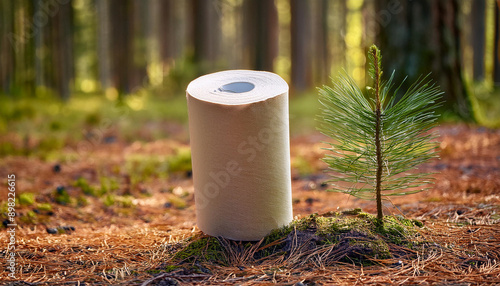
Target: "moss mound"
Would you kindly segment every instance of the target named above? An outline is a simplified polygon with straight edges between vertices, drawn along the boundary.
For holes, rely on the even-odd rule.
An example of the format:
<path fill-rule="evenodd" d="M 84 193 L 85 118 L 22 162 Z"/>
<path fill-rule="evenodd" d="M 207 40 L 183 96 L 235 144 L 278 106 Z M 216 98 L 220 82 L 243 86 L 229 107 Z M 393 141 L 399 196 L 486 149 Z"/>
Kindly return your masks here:
<path fill-rule="evenodd" d="M 340 212 L 331 212 L 320 215 L 315 214 L 293 221 L 290 225 L 274 230 L 259 242 L 249 242 L 235 241 L 199 234 L 191 237 L 179 251 L 174 254 L 172 259 L 169 263 L 169 269 L 173 265 L 179 266 L 187 263 L 194 265 L 201 263 L 211 263 L 219 265 L 236 266 L 273 260 L 293 266 L 298 266 L 313 261 L 318 261 L 325 266 L 341 262 L 359 265 L 368 265 L 376 263 L 384 263 L 385 259 L 409 258 L 415 253 L 414 249 L 423 243 L 418 231 L 423 225 L 420 221 L 407 219 L 400 216 L 385 216 L 383 224 L 379 223 L 375 216 L 363 212 L 359 209 Z"/>
<path fill-rule="evenodd" d="M 198 234 L 194 236 L 189 239 L 189 243 L 182 249 L 178 252 L 173 257 L 175 261 L 187 262 L 206 261 L 213 261 L 223 265 L 225 261 L 224 250 L 220 242 L 217 238 L 205 235 Z"/>

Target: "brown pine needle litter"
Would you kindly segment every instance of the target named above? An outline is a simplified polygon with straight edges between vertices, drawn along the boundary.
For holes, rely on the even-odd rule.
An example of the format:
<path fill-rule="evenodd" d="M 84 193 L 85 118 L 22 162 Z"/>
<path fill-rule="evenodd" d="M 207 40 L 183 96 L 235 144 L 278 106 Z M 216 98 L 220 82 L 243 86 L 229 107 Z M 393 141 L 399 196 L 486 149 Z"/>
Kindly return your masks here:
<path fill-rule="evenodd" d="M 158 175 L 164 166 L 156 158 L 160 155 L 170 156 L 168 150 L 188 148 L 187 144 L 167 140 L 125 145 L 100 145 L 74 162 L 61 163 L 61 172 L 53 173 L 53 163 L 32 157 L 12 156 L 0 159 L 0 175 L 16 173 L 17 196 L 29 192 L 35 194 L 33 205 L 16 206 L 16 260 L 16 281 L 8 278 L 6 250 L 9 235 L 5 230 L 0 233 L 0 285 L 299 285 L 500 285 L 500 131 L 462 125 L 439 126 L 441 159 L 423 166 L 422 171 L 437 170 L 436 183 L 431 190 L 410 196 L 393 198 L 387 212 L 424 223 L 422 227 L 415 227 L 416 233 L 410 233 L 411 243 L 387 240 L 379 244 L 381 252 L 370 252 L 380 234 L 362 235 L 353 228 L 333 237 L 313 231 L 323 220 L 316 218 L 316 225 L 302 229 L 297 224 L 288 231 L 258 242 L 239 242 L 204 236 L 195 226 L 193 187 L 191 179 L 182 173 L 173 173 L 167 178 Z M 324 213 L 328 221 L 335 218 L 329 211 L 361 207 L 365 212 L 376 214 L 375 204 L 345 198 L 342 194 L 326 192 L 322 184 L 324 167 L 319 160 L 323 155 L 320 134 L 293 138 L 291 148 L 293 181 L 294 213 L 304 220 L 312 213 Z M 82 176 L 95 191 L 100 188 L 102 173 L 108 181 L 116 180 L 114 205 L 106 206 L 107 198 L 84 194 L 82 186 L 75 186 L 75 181 Z M 64 187 L 73 201 L 66 205 L 56 199 L 60 185 Z M 126 165 L 127 160 L 140 165 L 129 170 L 118 166 Z M 6 188 L 0 188 L 0 202 L 6 202 Z M 152 168 L 154 175 L 144 173 L 146 180 L 136 174 Z M 58 226 L 72 226 L 75 230 L 59 232 Z M 89 201 L 78 207 L 80 197 Z M 350 216 L 360 215 L 359 211 L 353 211 Z M 127 193 L 134 197 L 127 201 Z M 36 216 L 29 216 L 36 208 Z M 127 159 L 127 153 L 135 156 Z M 55 234 L 47 233 L 50 228 Z"/>
<path fill-rule="evenodd" d="M 445 283 L 456 285 L 492 285 L 500 282 L 500 228 L 497 223 L 460 225 L 455 222 L 427 221 L 424 227 L 418 229 L 419 240 L 428 242 L 412 249 L 394 244 L 389 245 L 391 253 L 400 256 L 379 259 L 367 256 L 369 264 L 365 265 L 340 259 L 350 248 L 335 249 L 341 242 L 315 247 L 310 246 L 315 236 L 301 237 L 296 227 L 287 238 L 282 238 L 265 245 L 264 241 L 249 243 L 232 241 L 221 238 L 211 238 L 191 229 L 176 229 L 157 226 L 153 228 L 141 227 L 129 227 L 118 232 L 114 229 L 90 229 L 69 235 L 65 234 L 56 236 L 46 235 L 24 228 L 19 228 L 18 263 L 21 267 L 20 279 L 26 283 L 13 285 L 227 285 L 265 285 L 275 283 L 282 285 L 328 285 L 332 284 L 351 285 L 356 283 L 373 284 L 410 284 L 429 285 Z M 211 258 L 186 257 L 179 260 L 176 256 L 192 242 L 204 239 L 210 241 L 201 247 L 205 254 L 211 243 L 217 243 L 222 248 L 216 261 Z M 280 244 L 288 245 L 286 250 L 263 257 L 257 255 Z M 4 271 L 0 277 L 1 281 L 10 281 Z M 7 233 L 1 232 L 0 239 L 5 241 Z M 475 216 L 474 220 L 485 220 Z"/>

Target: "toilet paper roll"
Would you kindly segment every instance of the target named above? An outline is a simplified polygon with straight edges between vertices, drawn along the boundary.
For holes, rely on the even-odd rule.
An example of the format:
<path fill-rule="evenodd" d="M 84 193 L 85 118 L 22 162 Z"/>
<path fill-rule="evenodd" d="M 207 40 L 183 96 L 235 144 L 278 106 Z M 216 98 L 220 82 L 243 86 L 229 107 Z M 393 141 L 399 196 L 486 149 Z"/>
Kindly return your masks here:
<path fill-rule="evenodd" d="M 291 223 L 292 217 L 288 104 L 288 85 L 282 78 L 275 74 L 267 72 L 243 70 L 232 70 L 205 75 L 194 80 L 187 86 L 187 100 L 189 116 L 189 124 L 197 222 L 198 227 L 207 234 L 237 240 L 253 241 L 261 239 L 273 229 Z"/>

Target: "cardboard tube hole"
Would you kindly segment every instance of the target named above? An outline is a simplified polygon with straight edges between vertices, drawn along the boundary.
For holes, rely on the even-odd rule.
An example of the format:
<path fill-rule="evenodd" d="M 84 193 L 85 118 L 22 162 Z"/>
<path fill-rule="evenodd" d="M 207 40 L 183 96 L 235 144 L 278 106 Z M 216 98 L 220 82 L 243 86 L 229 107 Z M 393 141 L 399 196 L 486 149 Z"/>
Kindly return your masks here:
<path fill-rule="evenodd" d="M 241 93 L 250 91 L 254 89 L 255 85 L 249 82 L 231 82 L 233 83 L 226 84 L 220 87 L 219 90 L 225 92 L 237 93 Z"/>

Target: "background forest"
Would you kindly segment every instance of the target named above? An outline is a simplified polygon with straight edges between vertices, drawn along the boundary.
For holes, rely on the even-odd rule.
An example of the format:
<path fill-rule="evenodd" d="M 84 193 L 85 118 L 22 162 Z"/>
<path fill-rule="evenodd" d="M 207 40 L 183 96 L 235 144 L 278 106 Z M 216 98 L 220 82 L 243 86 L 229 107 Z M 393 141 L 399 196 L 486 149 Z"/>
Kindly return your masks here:
<path fill-rule="evenodd" d="M 495 83 L 500 85 L 500 65 L 498 59 L 498 10 L 494 0 L 465 0 L 373 1 L 351 0 L 344 1 L 258 0 L 196 0 L 184 1 L 162 0 L 20 0 L 0 2 L 0 89 L 2 100 L 16 98 L 59 98 L 66 101 L 75 96 L 88 95 L 105 95 L 108 100 L 113 101 L 132 94 L 168 98 L 182 95 L 188 82 L 202 74 L 225 69 L 256 69 L 276 72 L 290 83 L 293 96 L 325 84 L 343 68 L 359 83 L 366 82 L 365 57 L 367 47 L 376 42 L 382 50 L 387 71 L 398 70 L 396 82 L 408 75 L 410 83 L 420 75 L 431 72 L 446 94 L 446 110 L 471 121 L 475 109 L 475 119 L 485 124 L 498 125 L 498 103 L 491 104 Z"/>
<path fill-rule="evenodd" d="M 498 0 L 89 0 L 0 0 L 0 215 L 5 231 L 12 218 L 16 223 L 16 283 L 81 285 L 81 281 L 95 285 L 170 285 L 177 280 L 187 285 L 222 285 L 272 283 L 291 285 L 416 284 L 500 284 L 500 99 L 500 20 Z M 444 91 L 436 142 L 440 158 L 422 165 L 419 172 L 432 172 L 435 183 L 428 191 L 392 199 L 383 204 L 385 214 L 417 220 L 419 248 L 408 248 L 390 244 L 390 255 L 370 260 L 371 265 L 360 265 L 338 258 L 351 243 L 308 246 L 316 237 L 279 237 L 267 245 L 296 245 L 263 260 L 256 253 L 258 246 L 226 241 L 221 251 L 199 243 L 206 253 L 188 253 L 180 259 L 177 250 L 189 250 L 188 237 L 211 241 L 196 228 L 194 197 L 185 90 L 188 83 L 202 74 L 229 69 L 271 70 L 285 79 L 290 87 L 290 105 L 292 196 L 294 217 L 318 220 L 319 215 L 337 211 L 348 217 L 365 218 L 376 211 L 375 203 L 328 191 L 327 165 L 323 161 L 327 138 L 315 130 L 320 107 L 317 87 L 327 85 L 344 69 L 359 86 L 371 85 L 366 54 L 373 43 L 382 50 L 383 81 L 396 69 L 395 84 L 407 78 L 401 91 L 425 74 Z M 9 209 L 7 177 L 15 174 L 15 212 Z M 0 268 L 6 269 L 8 251 L 0 250 Z M 12 241 L 8 232 L 0 231 L 0 242 Z M 0 281 L 8 281 L 8 271 L 0 271 Z M 356 247 L 350 253 L 360 256 Z"/>

